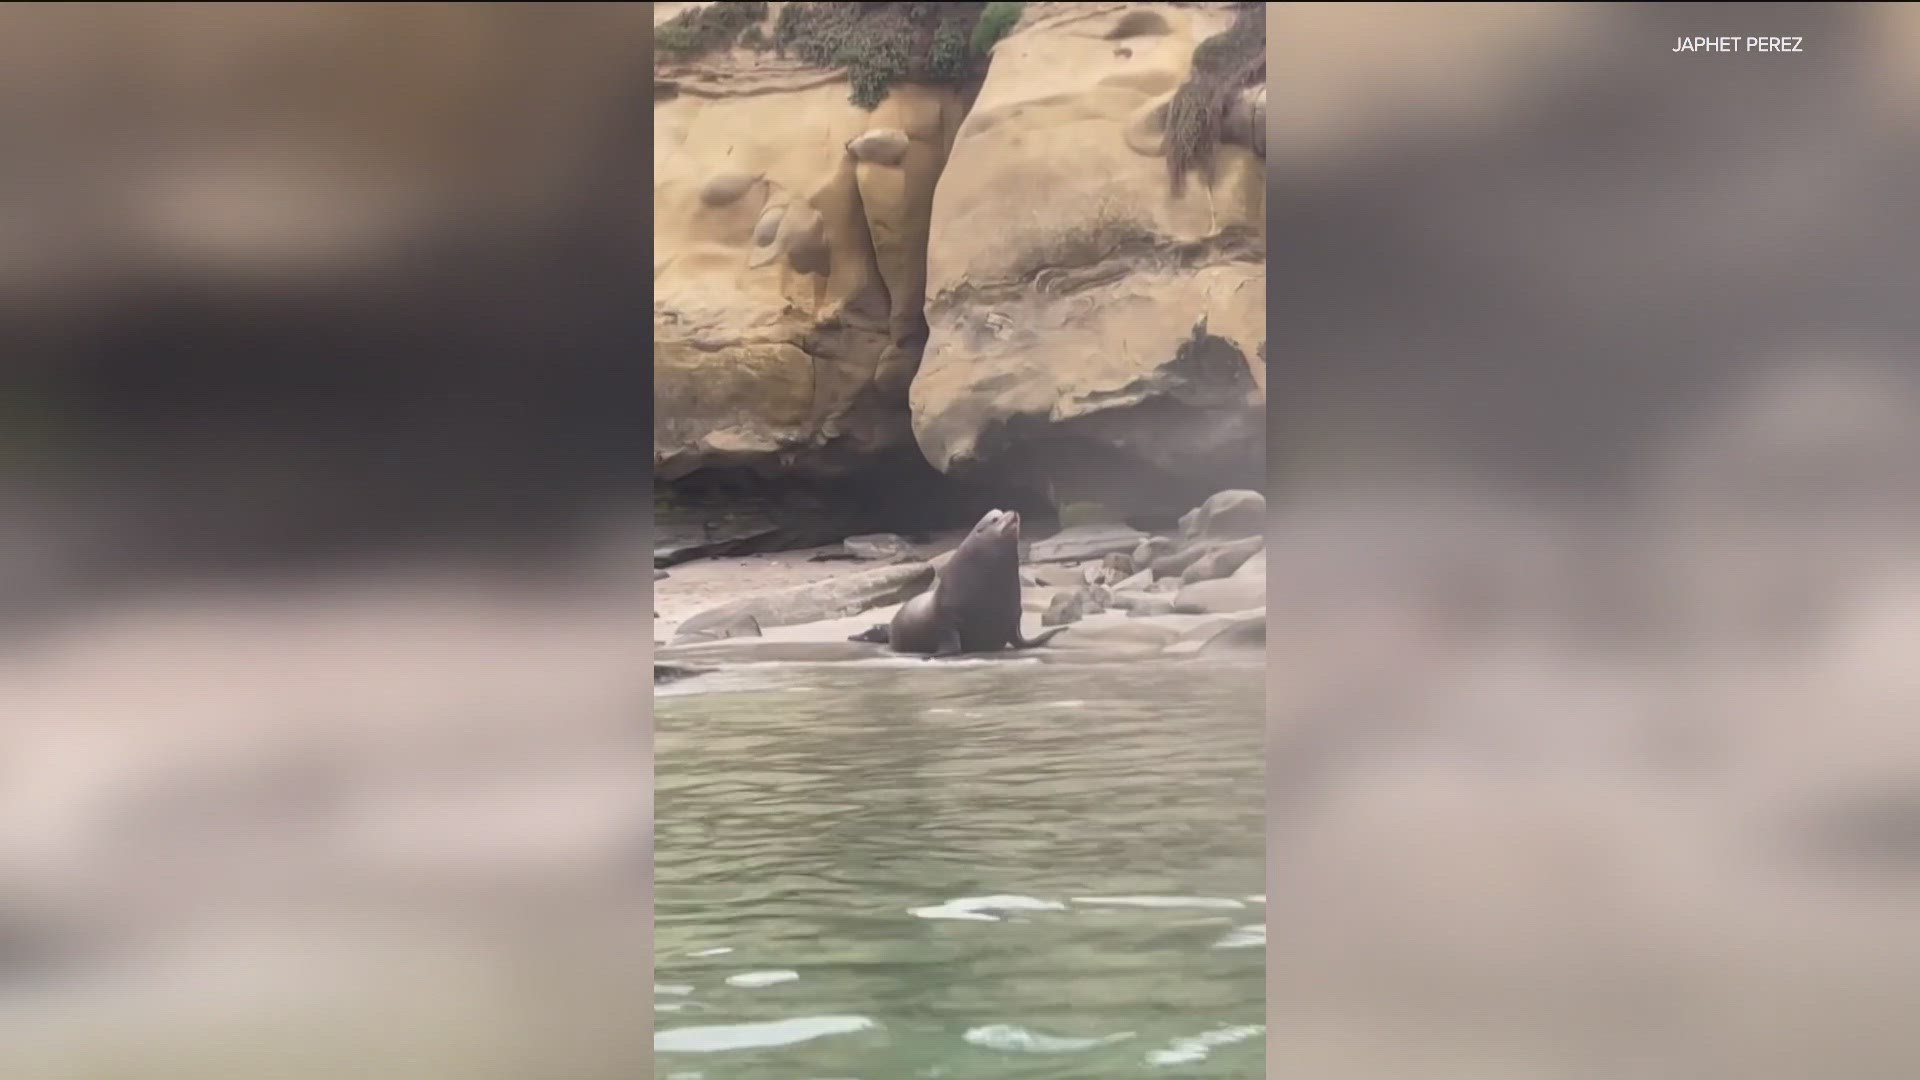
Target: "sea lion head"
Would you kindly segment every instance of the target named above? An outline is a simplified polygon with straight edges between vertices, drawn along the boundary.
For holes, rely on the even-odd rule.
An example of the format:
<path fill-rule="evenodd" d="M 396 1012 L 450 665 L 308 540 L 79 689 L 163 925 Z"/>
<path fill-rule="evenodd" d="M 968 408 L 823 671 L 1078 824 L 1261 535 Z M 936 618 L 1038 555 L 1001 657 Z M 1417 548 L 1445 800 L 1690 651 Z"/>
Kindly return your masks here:
<path fill-rule="evenodd" d="M 977 542 L 1017 542 L 1020 534 L 1020 517 L 1017 511 L 993 509 L 989 511 L 974 527 L 968 539 Z"/>

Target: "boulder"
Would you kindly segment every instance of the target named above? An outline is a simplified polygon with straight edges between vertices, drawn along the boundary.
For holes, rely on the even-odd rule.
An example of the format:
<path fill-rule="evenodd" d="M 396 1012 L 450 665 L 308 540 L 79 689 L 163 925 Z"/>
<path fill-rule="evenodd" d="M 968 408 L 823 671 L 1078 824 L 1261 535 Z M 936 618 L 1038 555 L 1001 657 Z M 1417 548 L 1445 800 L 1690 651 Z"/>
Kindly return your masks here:
<path fill-rule="evenodd" d="M 763 632 L 759 622 L 753 614 L 742 612 L 721 612 L 717 609 L 706 618 L 698 615 L 691 619 L 677 631 L 675 641 L 713 641 L 744 637 L 761 637 Z"/>
<path fill-rule="evenodd" d="M 1131 552 L 1144 538 L 1144 534 L 1125 525 L 1102 524 L 1070 527 L 1050 537 L 1032 543 L 1029 558 L 1032 563 L 1061 562 L 1101 558 L 1111 553 Z"/>
<path fill-rule="evenodd" d="M 1182 584 L 1228 577 L 1236 572 L 1243 564 L 1264 547 L 1264 537 L 1256 535 L 1234 541 L 1216 542 L 1180 574 Z"/>
<path fill-rule="evenodd" d="M 1176 541 L 1168 537 L 1152 536 L 1138 544 L 1131 555 L 1131 560 L 1136 570 L 1147 570 L 1159 559 L 1175 551 L 1179 546 Z"/>
<path fill-rule="evenodd" d="M 1264 546 L 1264 537 L 1252 536 L 1230 541 L 1210 540 L 1194 540 L 1156 561 L 1151 568 L 1155 578 L 1179 577 L 1189 581 L 1226 576 Z M 1197 564 L 1203 566 L 1192 578 L 1185 577 Z"/>
<path fill-rule="evenodd" d="M 1265 498 L 1260 492 L 1248 490 L 1229 490 L 1216 493 L 1182 520 L 1183 535 L 1189 539 L 1228 540 L 1265 535 L 1267 516 Z"/>
<path fill-rule="evenodd" d="M 1156 580 L 1168 578 L 1177 578 L 1190 566 L 1210 551 L 1210 546 L 1203 543 L 1190 543 L 1158 559 L 1152 564 L 1151 571 Z"/>
<path fill-rule="evenodd" d="M 1262 571 L 1258 574 L 1240 575 L 1182 585 L 1174 598 L 1175 608 L 1183 612 L 1202 613 L 1226 613 L 1266 607 L 1267 579 Z"/>
<path fill-rule="evenodd" d="M 695 640 L 712 629 L 734 625 L 741 616 L 751 616 L 759 627 L 778 627 L 845 617 L 876 607 L 902 602 L 925 590 L 934 581 L 934 568 L 925 562 L 877 568 L 797 586 L 725 604 L 693 616 L 681 625 L 675 641 Z"/>
<path fill-rule="evenodd" d="M 1082 570 L 1081 578 L 1088 587 L 1111 587 L 1131 576 L 1131 568 L 1130 557 L 1124 553 L 1108 555 L 1101 563 L 1085 566 Z M 1115 559 L 1123 560 L 1116 565 Z"/>
<path fill-rule="evenodd" d="M 1086 615 L 1086 596 L 1080 592 L 1060 592 L 1055 595 L 1041 619 L 1042 626 L 1056 626 L 1069 624 L 1081 620 Z"/>

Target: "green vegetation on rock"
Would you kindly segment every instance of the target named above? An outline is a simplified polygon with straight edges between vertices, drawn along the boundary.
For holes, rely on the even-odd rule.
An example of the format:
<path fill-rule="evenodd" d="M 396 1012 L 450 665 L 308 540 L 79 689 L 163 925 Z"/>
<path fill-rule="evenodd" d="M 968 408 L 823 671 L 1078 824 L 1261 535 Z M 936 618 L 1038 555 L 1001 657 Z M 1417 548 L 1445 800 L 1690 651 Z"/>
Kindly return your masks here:
<path fill-rule="evenodd" d="M 782 8 L 775 28 L 774 48 L 813 65 L 846 70 L 852 87 L 851 102 L 870 111 L 885 99 L 891 85 L 900 82 L 956 83 L 982 76 L 985 62 L 964 46 L 986 5 L 978 3 L 920 3 L 790 2 Z"/>
<path fill-rule="evenodd" d="M 943 81 L 955 81 L 965 77 L 971 69 L 972 56 L 968 50 L 965 37 L 957 28 L 943 27 L 935 32 L 928 62 L 929 75 Z"/>
<path fill-rule="evenodd" d="M 1024 10 L 1025 3 L 996 0 L 987 4 L 974 28 L 970 42 L 972 51 L 977 55 L 985 56 L 997 42 L 1012 30 L 1019 20 Z"/>
<path fill-rule="evenodd" d="M 766 19 L 769 8 L 765 0 L 724 0 L 683 11 L 655 29 L 655 48 L 658 53 L 678 59 L 687 59 L 740 43 L 758 48 L 765 41 L 757 25 Z"/>
<path fill-rule="evenodd" d="M 1197 172 L 1210 183 L 1213 178 L 1214 152 L 1220 142 L 1222 126 L 1234 97 L 1246 88 L 1264 83 L 1266 76 L 1266 5 L 1262 3 L 1241 3 L 1231 28 L 1202 42 L 1194 51 L 1190 75 L 1169 102 L 1166 115 L 1166 154 L 1173 194 L 1180 195 L 1189 172 Z"/>

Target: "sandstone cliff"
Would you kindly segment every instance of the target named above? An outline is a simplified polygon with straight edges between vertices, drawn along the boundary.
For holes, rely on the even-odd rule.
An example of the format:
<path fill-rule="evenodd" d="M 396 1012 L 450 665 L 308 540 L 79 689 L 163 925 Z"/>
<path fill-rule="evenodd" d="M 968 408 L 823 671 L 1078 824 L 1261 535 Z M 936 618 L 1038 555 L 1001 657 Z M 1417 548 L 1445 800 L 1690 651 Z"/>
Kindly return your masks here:
<path fill-rule="evenodd" d="M 912 443 L 901 401 L 924 337 L 923 297 L 927 233 L 933 190 L 968 103 L 962 88 L 902 85 L 870 113 L 850 104 L 845 76 L 763 52 L 738 48 L 685 63 L 661 63 L 655 90 L 655 470 L 667 480 L 703 467 L 744 466 L 773 471 L 840 472 Z"/>
<path fill-rule="evenodd" d="M 1064 489 L 1117 502 L 1161 479 L 1174 492 L 1237 481 L 1259 487 L 1264 456 L 1264 171 L 1262 159 L 1245 146 L 1219 146 L 1212 185 L 1192 182 L 1175 198 L 1161 157 L 1167 104 L 1190 73 L 1196 47 L 1234 22 L 1229 5 L 1039 4 L 996 50 L 989 75 L 942 175 L 929 226 L 929 344 L 912 389 L 913 429 L 928 460 L 944 471 L 979 466 L 1017 471 Z"/>
<path fill-rule="evenodd" d="M 1124 469 L 1132 479 L 1234 476 L 1256 482 L 1263 453 L 1264 243 L 1263 90 L 1238 96 L 1226 123 L 1209 182 L 1190 182 L 1174 197 L 1162 151 L 1168 102 L 1190 73 L 1196 46 L 1234 25 L 1235 4 L 1037 4 L 994 46 L 983 85 L 896 84 L 872 112 L 850 103 L 846 75 L 761 49 L 728 48 L 692 58 L 656 58 L 655 108 L 655 473 L 669 481 L 700 469 L 740 466 L 777 476 L 854 472 L 892 454 L 918 453 L 942 471 L 984 470 L 1081 489 L 1089 477 Z"/>

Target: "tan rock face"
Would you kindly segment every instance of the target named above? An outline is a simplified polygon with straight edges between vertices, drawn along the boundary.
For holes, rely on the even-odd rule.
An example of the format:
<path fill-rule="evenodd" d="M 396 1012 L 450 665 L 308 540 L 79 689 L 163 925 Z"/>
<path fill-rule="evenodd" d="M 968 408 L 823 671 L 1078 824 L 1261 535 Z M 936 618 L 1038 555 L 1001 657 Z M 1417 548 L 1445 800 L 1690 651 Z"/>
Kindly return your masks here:
<path fill-rule="evenodd" d="M 1243 93 L 1228 115 L 1213 187 L 1193 178 L 1182 198 L 1170 197 L 1163 148 L 1166 104 L 1189 73 L 1194 46 L 1232 24 L 1231 5 L 1030 3 L 1019 28 L 997 44 L 983 91 L 897 84 L 873 113 L 850 105 L 845 78 L 766 53 L 739 49 L 655 70 L 655 471 L 667 480 L 713 466 L 750 466 L 771 474 L 841 472 L 913 445 L 940 470 L 1003 466 L 1025 483 L 1073 481 L 1037 467 L 1066 459 L 1034 448 L 1054 438 L 1077 440 L 1085 469 L 1120 474 L 1136 463 L 1163 477 L 1202 476 L 1209 490 L 1239 481 L 1232 471 L 1264 460 L 1264 91 Z"/>
<path fill-rule="evenodd" d="M 1228 7 L 1155 4 L 1030 4 L 1020 27 L 997 45 L 986 82 L 956 139 L 932 208 L 927 283 L 930 338 L 911 393 L 913 431 L 927 459 L 943 470 L 1002 465 L 1036 479 L 1074 480 L 1045 474 L 1066 456 L 1062 440 L 1093 451 L 1087 467 L 1112 472 L 1134 463 L 1166 475 L 1218 478 L 1222 470 L 1257 469 L 1264 456 L 1264 166 L 1252 148 L 1222 146 L 1212 189 L 1194 177 L 1178 199 L 1170 196 L 1160 123 L 1166 103 L 1188 74 L 1194 47 L 1232 22 Z M 1266 106 L 1259 93 L 1246 95 L 1227 127 L 1251 128 Z"/>
<path fill-rule="evenodd" d="M 904 396 L 922 347 L 927 230 L 936 183 L 966 109 L 965 92 L 951 87 L 897 86 L 872 113 L 851 105 L 844 77 L 757 52 L 738 50 L 658 72 L 654 117 L 656 474 L 669 480 L 706 466 L 745 465 L 775 472 L 829 473 L 854 467 L 886 450 L 910 446 Z"/>

